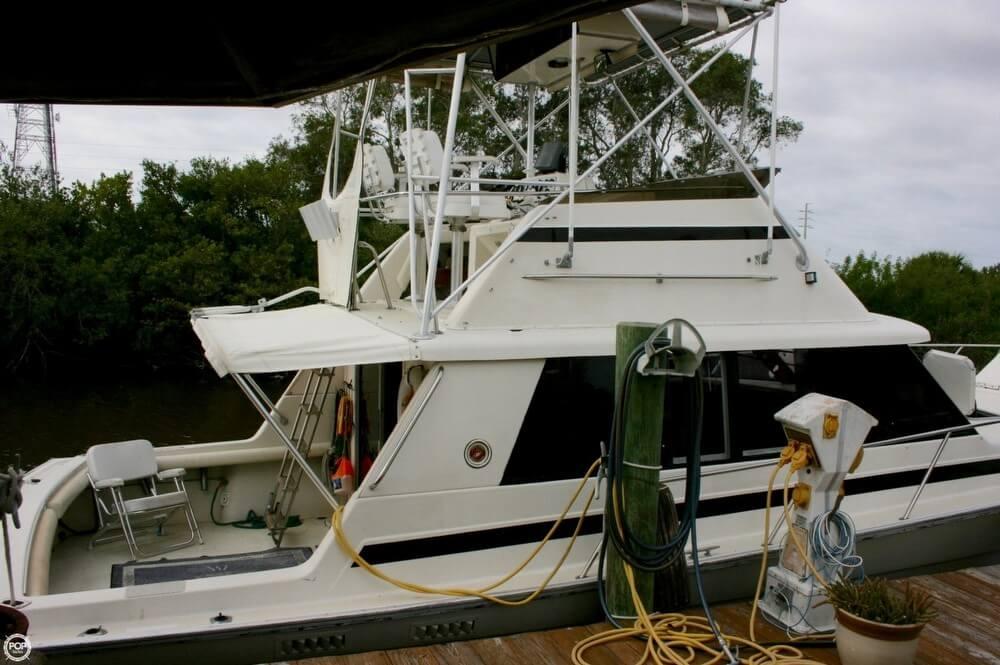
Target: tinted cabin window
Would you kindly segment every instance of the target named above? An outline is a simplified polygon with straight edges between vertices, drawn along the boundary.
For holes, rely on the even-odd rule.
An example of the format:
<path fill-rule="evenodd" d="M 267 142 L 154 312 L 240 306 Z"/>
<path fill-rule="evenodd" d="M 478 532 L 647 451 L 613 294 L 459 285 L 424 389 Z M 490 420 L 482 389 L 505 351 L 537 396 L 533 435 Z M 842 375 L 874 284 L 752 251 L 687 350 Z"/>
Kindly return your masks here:
<path fill-rule="evenodd" d="M 771 454 L 784 446 L 786 441 L 782 428 L 773 417 L 775 413 L 797 399 L 803 393 L 798 387 L 796 354 L 788 351 L 751 351 L 726 354 L 733 376 L 729 382 L 729 399 L 730 429 L 734 446 L 742 450 L 744 455 Z"/>
<path fill-rule="evenodd" d="M 588 468 L 600 456 L 600 442 L 608 440 L 613 409 L 614 357 L 551 358 L 546 361 L 520 430 L 501 484 L 539 482 L 582 477 Z"/>
<path fill-rule="evenodd" d="M 802 367 L 802 392 L 819 392 L 851 401 L 872 414 L 880 422 L 869 434 L 868 441 L 876 441 L 964 424 L 967 420 L 924 367 L 912 350 L 905 346 L 802 350 L 798 354 Z"/>
<path fill-rule="evenodd" d="M 773 415 L 806 393 L 817 392 L 853 402 L 880 420 L 867 439 L 875 441 L 967 423 L 965 419 L 907 346 L 828 349 L 748 351 L 708 355 L 703 366 L 704 404 L 703 459 L 708 462 L 772 456 L 786 443 L 783 432 Z M 547 359 L 503 477 L 503 484 L 539 482 L 580 477 L 600 453 L 599 442 L 608 440 L 613 412 L 614 357 Z M 695 400 L 693 379 L 669 377 L 664 415 L 664 438 L 661 457 L 663 467 L 682 465 L 693 435 L 691 414 Z"/>
<path fill-rule="evenodd" d="M 667 380 L 667 394 L 664 410 L 663 442 L 661 446 L 661 462 L 664 467 L 679 466 L 684 463 L 693 440 L 695 423 L 693 416 L 696 407 L 695 378 L 669 376 Z M 728 455 L 725 415 L 725 380 L 726 374 L 722 355 L 707 355 L 703 361 L 702 370 L 703 397 L 704 405 L 702 441 L 701 446 L 703 460 L 708 461 L 725 459 Z"/>

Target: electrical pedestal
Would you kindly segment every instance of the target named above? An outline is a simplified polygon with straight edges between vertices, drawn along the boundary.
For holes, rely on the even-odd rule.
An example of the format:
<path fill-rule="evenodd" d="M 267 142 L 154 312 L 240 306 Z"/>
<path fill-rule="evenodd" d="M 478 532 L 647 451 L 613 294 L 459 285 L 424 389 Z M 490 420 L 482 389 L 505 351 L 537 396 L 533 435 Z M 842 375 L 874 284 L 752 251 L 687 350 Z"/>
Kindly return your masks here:
<path fill-rule="evenodd" d="M 796 489 L 792 495 L 791 531 L 787 536 L 778 564 L 768 569 L 764 596 L 760 603 L 761 610 L 775 622 L 799 633 L 829 632 L 835 627 L 833 606 L 822 602 L 827 598 L 822 582 L 815 578 L 814 569 L 826 580 L 836 579 L 841 566 L 816 552 L 812 546 L 812 533 L 818 522 L 825 542 L 837 551 L 840 560 L 853 556 L 853 533 L 846 539 L 843 531 L 830 528 L 843 496 L 843 478 L 860 464 L 862 445 L 870 430 L 877 422 L 872 416 L 851 402 L 813 393 L 797 400 L 777 413 L 774 418 L 782 424 L 790 446 L 808 457 L 808 462 L 798 468 Z M 811 568 L 803 558 L 803 552 L 811 559 Z"/>

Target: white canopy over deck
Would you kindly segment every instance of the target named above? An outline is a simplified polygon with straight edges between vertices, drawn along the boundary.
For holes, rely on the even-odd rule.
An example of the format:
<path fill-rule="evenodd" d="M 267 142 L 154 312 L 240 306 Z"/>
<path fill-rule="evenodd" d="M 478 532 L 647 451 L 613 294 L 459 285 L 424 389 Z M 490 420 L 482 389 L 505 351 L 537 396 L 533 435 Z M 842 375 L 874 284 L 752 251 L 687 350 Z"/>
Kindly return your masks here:
<path fill-rule="evenodd" d="M 351 365 L 418 360 L 432 362 L 505 360 L 573 356 L 613 355 L 615 339 L 615 326 L 570 326 L 511 329 L 450 330 L 427 339 L 412 338 L 420 318 L 408 306 L 390 310 L 374 303 L 352 311 L 324 303 L 289 309 L 248 313 L 198 311 L 191 322 L 210 362 L 219 375 L 289 371 Z M 929 335 L 924 328 L 896 318 L 864 312 L 857 320 L 835 321 L 800 321 L 792 325 L 785 321 L 745 323 L 695 321 L 711 353 L 754 348 L 784 349 L 849 346 L 874 346 L 925 342 Z"/>
<path fill-rule="evenodd" d="M 346 310 L 327 304 L 317 304 L 290 309 L 247 313 L 200 314 L 193 318 L 192 325 L 204 348 L 206 357 L 220 377 L 230 373 L 262 373 L 359 364 L 402 361 L 416 358 L 416 347 L 409 339 L 381 328 Z"/>

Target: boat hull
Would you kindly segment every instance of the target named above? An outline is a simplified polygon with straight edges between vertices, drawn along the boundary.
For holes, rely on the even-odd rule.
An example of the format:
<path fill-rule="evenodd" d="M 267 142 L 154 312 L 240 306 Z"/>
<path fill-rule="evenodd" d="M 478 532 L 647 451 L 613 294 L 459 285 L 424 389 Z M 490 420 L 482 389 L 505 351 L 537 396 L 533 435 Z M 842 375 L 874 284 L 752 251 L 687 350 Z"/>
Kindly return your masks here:
<path fill-rule="evenodd" d="M 109 662 L 141 662 L 145 665 L 173 665 L 179 662 L 210 662 L 214 665 L 238 665 L 337 655 L 473 639 L 590 623 L 602 619 L 593 578 L 549 590 L 524 607 L 503 607 L 482 600 L 430 602 L 423 605 L 307 622 L 281 623 L 150 638 L 44 649 L 48 662 L 104 665 Z M 858 547 L 865 560 L 865 573 L 899 576 L 951 569 L 1000 560 L 1000 508 L 924 521 L 904 522 L 860 535 Z M 753 596 L 760 556 L 751 553 L 718 561 L 702 557 L 706 592 L 713 603 Z"/>

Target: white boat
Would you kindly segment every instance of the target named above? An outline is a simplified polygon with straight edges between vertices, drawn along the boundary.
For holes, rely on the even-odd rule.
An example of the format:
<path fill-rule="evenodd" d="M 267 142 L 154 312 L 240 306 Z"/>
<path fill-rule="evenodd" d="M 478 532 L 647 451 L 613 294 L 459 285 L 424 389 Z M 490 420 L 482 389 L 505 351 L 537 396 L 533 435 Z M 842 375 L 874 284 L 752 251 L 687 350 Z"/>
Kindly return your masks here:
<path fill-rule="evenodd" d="M 10 531 L 13 595 L 23 601 L 32 645 L 54 661 L 174 663 L 193 658 L 220 663 L 263 662 L 468 638 L 590 621 L 597 616 L 595 555 L 601 538 L 605 491 L 584 510 L 581 498 L 534 560 L 492 593 L 514 600 L 545 584 L 535 602 L 510 609 L 479 598 L 417 593 L 388 584 L 353 562 L 331 531 L 331 513 L 340 508 L 344 535 L 364 559 L 395 578 L 433 587 L 480 588 L 504 576 L 543 540 L 606 442 L 612 417 L 616 323 L 684 318 L 694 324 L 705 340 L 703 472 L 698 528 L 708 594 L 714 601 L 751 595 L 759 558 L 768 478 L 785 437 L 772 415 L 802 394 L 820 392 L 853 401 L 878 419 L 861 466 L 847 480 L 843 509 L 853 517 L 868 573 L 898 573 L 965 562 L 1000 552 L 1000 359 L 979 374 L 958 353 L 924 352 L 930 336 L 922 326 L 869 311 L 767 201 L 774 173 L 753 172 L 737 153 L 737 173 L 620 191 L 592 190 L 594 166 L 577 173 L 574 116 L 580 87 L 599 76 L 605 83 L 634 66 L 659 66 L 680 46 L 723 35 L 727 49 L 775 11 L 768 2 L 653 2 L 625 12 L 580 18 L 578 31 L 513 66 L 500 80 L 570 90 L 569 162 L 565 172 L 536 160 L 533 131 L 527 132 L 525 179 L 511 182 L 483 175 L 489 156 L 453 154 L 462 78 L 478 75 L 482 54 L 497 56 L 495 46 L 403 73 L 407 91 L 424 75 L 446 75 L 453 85 L 449 123 L 443 140 L 408 116 L 405 173 L 393 173 L 383 147 L 364 145 L 341 192 L 332 192 L 330 168 L 322 200 L 302 210 L 319 251 L 318 286 L 254 305 L 203 308 L 192 313 L 193 326 L 219 376 L 231 375 L 263 415 L 261 427 L 250 439 L 155 448 L 159 470 L 186 469 L 182 481 L 204 542 L 139 560 L 123 539 L 91 545 L 96 505 L 85 457 L 53 459 L 28 472 L 20 513 L 23 528 Z M 660 479 L 684 503 L 684 459 L 690 435 L 691 382 L 670 379 Z M 358 272 L 358 214 L 406 226 L 405 234 Z M 162 529 L 135 535 L 138 547 L 163 549 L 186 531 L 182 512 L 174 512 Z M 295 378 L 273 405 L 253 381 L 254 374 L 295 371 Z M 354 470 L 331 481 L 330 449 L 342 444 Z M 292 565 L 254 567 L 279 543 Z M 236 528 L 252 510 L 273 528 Z M 777 496 L 771 545 L 777 550 L 782 537 Z M 140 484 L 124 491 L 140 499 L 154 488 Z M 598 72 L 590 63 L 603 52 L 611 64 Z M 318 303 L 292 305 L 291 297 L 317 297 Z M 611 152 L 642 131 L 641 121 Z"/>

